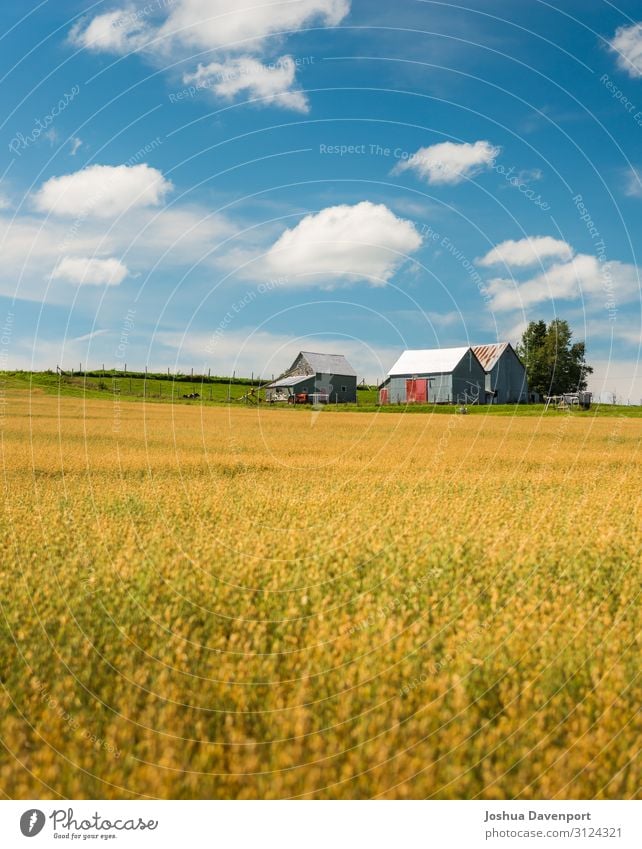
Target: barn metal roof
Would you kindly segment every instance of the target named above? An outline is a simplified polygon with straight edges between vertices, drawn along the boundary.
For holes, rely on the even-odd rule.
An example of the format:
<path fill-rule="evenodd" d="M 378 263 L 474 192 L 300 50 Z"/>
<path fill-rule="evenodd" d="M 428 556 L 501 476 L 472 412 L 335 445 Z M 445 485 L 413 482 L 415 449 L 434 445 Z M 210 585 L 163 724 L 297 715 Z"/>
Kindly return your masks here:
<path fill-rule="evenodd" d="M 312 369 L 314 373 L 321 373 L 337 375 L 353 376 L 356 377 L 357 375 L 344 356 L 342 355 L 302 351 L 301 354 L 306 360 Z"/>
<path fill-rule="evenodd" d="M 451 373 L 470 349 L 469 347 L 455 347 L 453 348 L 446 348 L 411 350 L 405 350 L 387 374 L 388 376 L 439 373 Z"/>
<path fill-rule="evenodd" d="M 490 372 L 494 367 L 504 352 L 509 346 L 508 342 L 473 346 L 472 349 L 486 372 Z"/>
<path fill-rule="evenodd" d="M 263 388 L 275 388 L 289 386 L 293 386 L 310 379 L 310 375 L 296 375 L 292 376 L 286 377 L 277 380 Z"/>

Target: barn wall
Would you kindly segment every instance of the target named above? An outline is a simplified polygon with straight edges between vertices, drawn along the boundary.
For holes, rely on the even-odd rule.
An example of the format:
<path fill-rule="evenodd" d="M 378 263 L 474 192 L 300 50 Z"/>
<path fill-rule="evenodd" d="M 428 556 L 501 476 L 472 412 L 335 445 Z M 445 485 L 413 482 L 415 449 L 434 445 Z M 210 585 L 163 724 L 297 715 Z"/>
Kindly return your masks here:
<path fill-rule="evenodd" d="M 347 403 L 357 403 L 357 388 L 358 380 L 357 376 L 351 376 L 343 376 L 339 382 L 339 388 L 343 385 L 345 385 L 347 389 L 347 395 L 339 397 L 339 402 L 343 400 Z"/>
<path fill-rule="evenodd" d="M 414 377 L 429 380 L 428 391 L 428 403 L 448 403 L 452 402 L 452 377 L 450 373 L 447 374 L 423 374 L 396 376 L 389 378 L 385 385 L 388 390 L 388 404 L 395 404 L 400 403 L 404 404 L 407 402 L 406 385 L 406 381 Z"/>
<path fill-rule="evenodd" d="M 452 403 L 452 373 L 439 374 L 425 375 L 429 378 L 428 393 L 428 403 Z"/>
<path fill-rule="evenodd" d="M 357 397 L 357 377 L 348 375 L 338 375 L 317 373 L 315 381 L 316 387 L 316 391 L 329 393 L 329 403 L 356 403 Z M 341 389 L 345 386 L 345 392 Z"/>
<path fill-rule="evenodd" d="M 300 353 L 295 360 L 290 369 L 286 372 L 284 376 L 292 376 L 299 375 L 304 376 L 309 375 L 313 376 L 309 365 L 301 353 Z"/>
<path fill-rule="evenodd" d="M 476 403 L 485 404 L 486 373 L 472 351 L 468 351 L 452 372 L 453 396 L 454 403 Z"/>
<path fill-rule="evenodd" d="M 297 394 L 305 392 L 309 393 L 314 392 L 315 382 L 314 377 L 311 377 L 307 380 L 303 381 L 295 386 L 284 387 L 284 390 L 289 394 Z M 275 389 L 266 389 L 266 399 L 269 400 L 278 391 L 276 387 Z"/>
<path fill-rule="evenodd" d="M 357 377 L 316 373 L 316 375 L 303 380 L 294 387 L 285 387 L 290 394 L 323 392 L 329 394 L 329 403 L 356 403 L 357 397 Z M 268 389 L 265 398 L 270 399 L 276 390 Z M 345 386 L 345 392 L 341 388 Z"/>
<path fill-rule="evenodd" d="M 315 390 L 315 380 L 314 376 L 310 376 L 310 378 L 299 384 L 293 388 L 296 395 L 304 392 L 309 393 L 313 393 Z"/>
<path fill-rule="evenodd" d="M 490 372 L 490 388 L 497 392 L 495 403 L 504 404 L 526 402 L 528 398 L 528 392 L 525 369 L 521 362 L 512 349 L 508 347 Z"/>
<path fill-rule="evenodd" d="M 387 383 L 388 393 L 388 402 L 391 404 L 406 403 L 406 377 L 394 377 L 391 377 Z"/>

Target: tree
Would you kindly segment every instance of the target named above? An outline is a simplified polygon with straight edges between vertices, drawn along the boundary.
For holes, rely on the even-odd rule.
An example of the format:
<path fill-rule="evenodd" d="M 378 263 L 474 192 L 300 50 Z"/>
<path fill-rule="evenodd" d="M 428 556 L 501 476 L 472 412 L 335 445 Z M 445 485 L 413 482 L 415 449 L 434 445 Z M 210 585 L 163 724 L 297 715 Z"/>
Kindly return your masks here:
<path fill-rule="evenodd" d="M 538 392 L 542 394 L 540 387 L 547 385 L 548 373 L 544 354 L 547 335 L 547 327 L 544 320 L 536 321 L 531 321 L 523 334 L 521 343 L 517 348 L 517 353 L 526 368 L 529 390 Z"/>
<path fill-rule="evenodd" d="M 543 395 L 555 395 L 586 390 L 587 385 L 586 377 L 594 371 L 585 361 L 585 342 L 572 342 L 572 332 L 567 321 L 555 318 L 548 326 L 544 320 L 530 322 L 516 351 L 526 367 L 529 389 Z"/>

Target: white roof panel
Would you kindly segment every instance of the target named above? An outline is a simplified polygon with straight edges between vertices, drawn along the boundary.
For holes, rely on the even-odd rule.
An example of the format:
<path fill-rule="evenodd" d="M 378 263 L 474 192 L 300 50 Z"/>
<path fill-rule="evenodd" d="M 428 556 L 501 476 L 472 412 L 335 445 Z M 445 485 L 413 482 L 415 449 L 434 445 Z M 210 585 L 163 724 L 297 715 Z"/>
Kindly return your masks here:
<path fill-rule="evenodd" d="M 265 388 L 274 388 L 290 386 L 294 386 L 305 381 L 309 381 L 311 376 L 293 375 L 295 376 L 284 377 L 274 381 L 273 383 L 268 384 Z"/>
<path fill-rule="evenodd" d="M 471 349 L 467 347 L 447 348 L 408 350 L 404 351 L 388 373 L 388 376 L 440 373 L 451 373 L 464 356 Z"/>

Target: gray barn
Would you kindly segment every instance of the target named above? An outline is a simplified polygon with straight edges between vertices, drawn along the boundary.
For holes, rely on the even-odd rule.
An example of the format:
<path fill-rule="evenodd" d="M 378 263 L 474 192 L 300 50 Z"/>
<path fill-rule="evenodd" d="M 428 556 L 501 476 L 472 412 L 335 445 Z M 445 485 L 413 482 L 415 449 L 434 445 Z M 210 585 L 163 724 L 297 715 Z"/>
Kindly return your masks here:
<path fill-rule="evenodd" d="M 279 401 L 333 403 L 355 403 L 357 398 L 357 374 L 343 355 L 301 351 L 289 369 L 277 380 L 265 387 L 266 400 L 274 402 Z"/>
<path fill-rule="evenodd" d="M 380 404 L 413 403 L 460 403 L 467 404 L 486 403 L 484 369 L 470 347 L 408 350 L 403 353 L 391 369 L 380 388 L 379 398 Z"/>
<path fill-rule="evenodd" d="M 526 403 L 528 399 L 528 387 L 525 367 L 510 344 L 505 342 L 493 344 L 473 346 L 472 350 L 484 368 L 485 376 L 486 403 L 506 404 L 519 403 Z"/>

